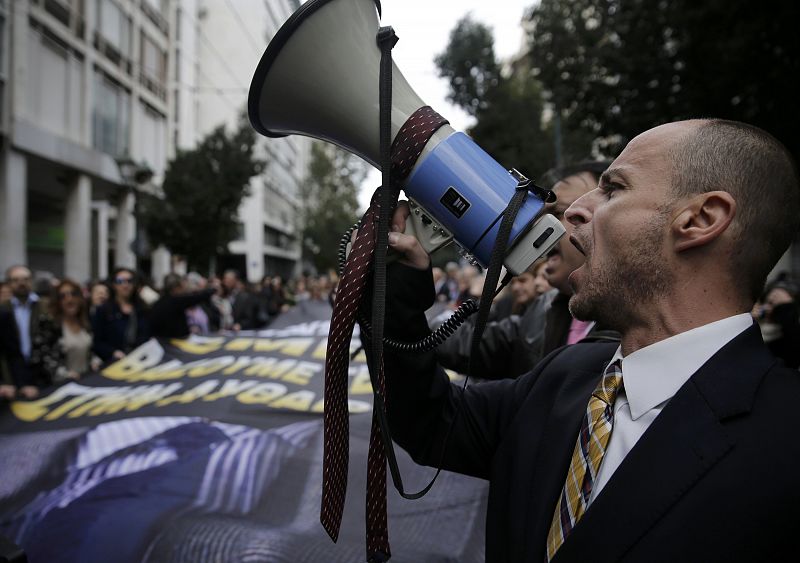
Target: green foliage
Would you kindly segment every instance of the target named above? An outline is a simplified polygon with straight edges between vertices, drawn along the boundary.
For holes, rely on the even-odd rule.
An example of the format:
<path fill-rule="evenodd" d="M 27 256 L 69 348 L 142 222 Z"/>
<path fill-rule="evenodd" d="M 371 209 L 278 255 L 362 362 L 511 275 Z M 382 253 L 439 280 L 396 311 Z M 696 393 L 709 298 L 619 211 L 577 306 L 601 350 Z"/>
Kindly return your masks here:
<path fill-rule="evenodd" d="M 790 86 L 800 71 L 800 46 L 795 29 L 800 13 L 800 5 L 787 0 L 766 4 L 746 0 L 672 1 L 628 0 L 542 0 L 527 14 L 530 49 L 529 62 L 548 92 L 550 101 L 562 112 L 566 129 L 606 139 L 610 155 L 636 134 L 661 123 L 684 118 L 713 116 L 744 121 L 760 126 L 782 140 L 796 155 L 800 150 L 800 134 L 796 88 Z"/>
<path fill-rule="evenodd" d="M 356 157 L 337 147 L 319 142 L 313 142 L 307 179 L 301 189 L 303 202 L 304 225 L 303 230 L 303 248 L 304 260 L 312 263 L 319 272 L 337 268 L 337 254 L 339 243 L 344 232 L 358 220 L 358 187 L 365 178 L 367 171 L 366 164 Z"/>
<path fill-rule="evenodd" d="M 476 123 L 468 132 L 477 143 L 506 168 L 516 168 L 530 177 L 535 178 L 553 165 L 552 132 L 542 125 L 543 100 L 541 86 L 528 72 L 518 72 L 505 78 L 495 57 L 491 32 L 484 24 L 476 23 L 468 16 L 459 21 L 451 33 L 448 47 L 435 60 L 440 76 L 450 80 L 448 99 L 475 117 Z"/>
<path fill-rule="evenodd" d="M 553 148 L 551 132 L 541 126 L 543 102 L 540 84 L 526 74 L 519 74 L 499 79 L 497 85 L 488 92 L 486 98 L 486 107 L 480 109 L 476 114 L 477 122 L 468 132 L 478 144 L 506 168 L 515 168 L 534 179 L 553 165 Z"/>
<path fill-rule="evenodd" d="M 435 63 L 439 71 L 439 76 L 450 80 L 451 89 L 447 96 L 447 100 L 457 105 L 473 116 L 487 105 L 486 96 L 500 81 L 500 67 L 495 58 L 491 30 L 485 26 L 472 20 L 469 14 L 459 21 L 451 32 L 448 46 L 444 52 L 435 57 Z"/>
<path fill-rule="evenodd" d="M 175 254 L 185 256 L 191 267 L 205 269 L 216 255 L 226 253 L 228 243 L 236 238 L 238 226 L 238 210 L 243 199 L 248 193 L 249 179 L 262 172 L 264 163 L 254 157 L 255 134 L 244 115 L 240 119 L 237 129 L 229 134 L 222 125 L 210 133 L 194 150 L 182 151 L 169 163 L 162 186 L 164 198 L 145 198 L 139 203 L 138 217 L 152 242 L 163 245 Z"/>

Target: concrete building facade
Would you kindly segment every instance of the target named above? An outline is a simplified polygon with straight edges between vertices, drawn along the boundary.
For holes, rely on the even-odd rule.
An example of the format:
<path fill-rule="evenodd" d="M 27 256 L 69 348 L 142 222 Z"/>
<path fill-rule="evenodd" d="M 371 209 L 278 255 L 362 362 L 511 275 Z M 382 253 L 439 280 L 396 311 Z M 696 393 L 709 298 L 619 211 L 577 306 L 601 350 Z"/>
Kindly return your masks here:
<path fill-rule="evenodd" d="M 247 96 L 253 73 L 269 41 L 283 23 L 300 4 L 295 0 L 184 0 L 175 6 L 174 87 L 175 112 L 172 128 L 175 145 L 181 149 L 190 148 L 220 124 L 234 128 L 242 112 L 246 110 Z M 236 268 L 251 282 L 260 281 L 264 275 L 289 277 L 299 272 L 301 255 L 299 186 L 306 174 L 310 152 L 310 141 L 297 136 L 280 139 L 259 139 L 257 153 L 266 163 L 265 173 L 251 180 L 250 193 L 241 206 L 239 238 L 229 244 L 229 255 L 219 257 L 218 268 Z"/>
<path fill-rule="evenodd" d="M 167 55 L 170 42 L 167 0 L 18 0 L 2 2 L 2 148 L 0 158 L 0 266 L 26 262 L 34 270 L 81 280 L 105 277 L 114 265 L 134 266 L 145 263 L 159 274 L 169 267 L 168 255 L 162 250 L 151 254 L 138 241 L 134 213 L 137 189 L 154 189 L 161 180 L 168 156 L 167 126 L 170 100 L 167 85 Z M 132 160 L 154 172 L 148 186 L 137 186 L 120 174 L 119 159 Z"/>
<path fill-rule="evenodd" d="M 136 267 L 152 276 L 157 285 L 171 268 L 171 256 L 163 249 L 151 249 L 137 229 L 135 217 L 137 194 L 142 191 L 158 194 L 167 164 L 177 148 L 192 150 L 200 139 L 220 124 L 234 125 L 245 107 L 251 76 L 268 41 L 299 4 L 296 0 L 0 0 L 0 270 L 17 263 L 29 264 L 33 270 L 83 280 L 103 278 L 117 265 Z M 219 258 L 219 267 L 236 267 L 252 282 L 266 275 L 297 273 L 300 261 L 298 186 L 305 176 L 310 144 L 303 138 L 259 140 L 258 153 L 268 163 L 265 173 L 251 181 L 251 193 L 240 209 L 240 238 L 229 245 L 230 254 Z M 122 176 L 120 164 L 124 159 L 152 172 L 151 179 L 142 185 Z"/>

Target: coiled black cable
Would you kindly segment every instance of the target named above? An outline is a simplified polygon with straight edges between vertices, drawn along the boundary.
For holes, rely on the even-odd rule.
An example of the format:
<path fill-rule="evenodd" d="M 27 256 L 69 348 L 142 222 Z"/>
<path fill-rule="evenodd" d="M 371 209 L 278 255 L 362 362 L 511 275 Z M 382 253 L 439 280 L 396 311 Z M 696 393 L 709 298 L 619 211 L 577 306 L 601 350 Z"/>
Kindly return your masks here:
<path fill-rule="evenodd" d="M 448 338 L 472 315 L 478 311 L 478 303 L 472 299 L 468 299 L 461 304 L 446 321 L 441 324 L 437 329 L 420 341 L 411 343 L 398 341 L 384 336 L 383 342 L 385 346 L 395 351 L 409 353 L 421 353 L 431 351 L 440 345 Z M 338 252 L 339 275 L 342 276 L 347 256 L 347 246 L 351 239 L 352 234 L 358 227 L 360 223 L 356 223 L 347 230 L 340 241 Z M 371 333 L 371 324 L 368 319 L 359 313 L 358 318 L 359 324 L 369 339 Z M 510 281 L 512 276 L 507 274 L 497 293 Z"/>

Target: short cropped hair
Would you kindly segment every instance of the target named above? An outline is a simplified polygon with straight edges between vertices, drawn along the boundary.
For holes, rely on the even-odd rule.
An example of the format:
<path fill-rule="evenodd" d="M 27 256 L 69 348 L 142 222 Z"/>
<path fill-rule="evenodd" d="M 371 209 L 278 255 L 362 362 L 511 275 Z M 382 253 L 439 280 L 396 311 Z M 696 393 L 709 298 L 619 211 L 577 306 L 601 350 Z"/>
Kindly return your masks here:
<path fill-rule="evenodd" d="M 717 119 L 707 119 L 670 149 L 671 171 L 671 186 L 676 197 L 682 197 L 719 190 L 728 192 L 736 200 L 737 210 L 732 226 L 735 245 L 732 255 L 732 274 L 744 282 L 747 294 L 754 300 L 758 298 L 769 273 L 789 246 L 800 228 L 800 188 L 797 166 L 788 150 L 770 134 L 754 126 L 739 122 Z"/>
<path fill-rule="evenodd" d="M 171 292 L 181 286 L 184 280 L 183 276 L 179 274 L 173 272 L 165 275 L 163 282 L 163 295 L 170 295 Z"/>

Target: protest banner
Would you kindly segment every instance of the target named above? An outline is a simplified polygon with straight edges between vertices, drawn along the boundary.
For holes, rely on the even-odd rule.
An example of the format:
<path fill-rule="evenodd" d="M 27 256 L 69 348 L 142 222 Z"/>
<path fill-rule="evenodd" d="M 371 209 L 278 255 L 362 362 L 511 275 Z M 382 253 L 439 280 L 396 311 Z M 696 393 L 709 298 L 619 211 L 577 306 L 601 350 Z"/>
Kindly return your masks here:
<path fill-rule="evenodd" d="M 372 392 L 363 352 L 356 354 L 350 366 L 351 472 L 345 519 L 338 544 L 332 544 L 318 522 L 321 473 L 324 360 L 330 313 L 327 303 L 306 303 L 293 309 L 264 331 L 166 341 L 151 340 L 97 374 L 49 390 L 35 401 L 14 401 L 0 417 L 0 533 L 22 546 L 31 562 L 222 561 L 355 561 L 364 559 L 364 490 Z M 389 519 L 394 561 L 482 561 L 487 488 L 483 481 L 446 473 L 423 501 L 407 502 L 389 488 Z M 426 482 L 434 470 L 417 467 L 398 449 L 407 488 Z"/>

